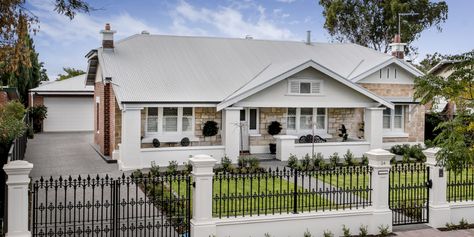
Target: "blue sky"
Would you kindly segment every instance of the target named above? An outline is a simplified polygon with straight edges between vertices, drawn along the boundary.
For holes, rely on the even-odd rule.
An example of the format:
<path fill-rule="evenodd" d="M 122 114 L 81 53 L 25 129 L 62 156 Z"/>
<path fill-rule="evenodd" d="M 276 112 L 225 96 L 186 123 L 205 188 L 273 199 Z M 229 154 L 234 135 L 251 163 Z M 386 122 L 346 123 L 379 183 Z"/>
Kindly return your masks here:
<path fill-rule="evenodd" d="M 331 38 L 323 28 L 324 20 L 321 8 L 316 0 L 180 0 L 89 0 L 90 4 L 97 9 L 87 14 L 79 14 L 71 21 L 67 18 L 52 12 L 51 0 L 33 0 L 27 1 L 31 10 L 40 18 L 40 30 L 34 37 L 36 48 L 40 55 L 40 59 L 44 62 L 51 80 L 55 79 L 64 67 L 72 67 L 86 70 L 87 64 L 84 55 L 90 50 L 99 46 L 101 38 L 99 32 L 108 21 L 113 29 L 117 30 L 116 39 L 120 39 L 146 30 L 153 34 L 194 35 L 233 37 L 243 38 L 247 35 L 261 39 L 293 40 L 302 41 L 305 37 L 307 30 L 312 30 L 312 40 L 319 42 L 329 42 Z M 418 48 L 419 56 L 415 60 L 423 58 L 425 54 L 436 52 L 451 54 L 464 52 L 474 49 L 474 18 L 471 13 L 474 8 L 474 1 L 468 0 L 447 0 L 449 8 L 449 14 L 447 22 L 442 25 L 444 31 L 440 32 L 433 28 L 424 31 L 419 40 L 413 43 Z"/>

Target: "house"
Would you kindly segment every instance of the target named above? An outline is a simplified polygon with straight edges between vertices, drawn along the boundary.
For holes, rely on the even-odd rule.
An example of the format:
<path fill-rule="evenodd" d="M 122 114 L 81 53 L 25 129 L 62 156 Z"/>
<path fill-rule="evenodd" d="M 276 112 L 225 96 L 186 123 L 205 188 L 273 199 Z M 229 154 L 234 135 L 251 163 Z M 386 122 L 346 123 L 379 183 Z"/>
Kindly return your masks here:
<path fill-rule="evenodd" d="M 94 113 L 94 87 L 85 85 L 86 75 L 81 75 L 60 81 L 48 82 L 30 90 L 29 103 L 31 105 L 43 105 L 47 107 L 47 117 L 43 122 L 43 131 L 48 132 L 82 131 L 93 131 L 94 127 L 93 123 Z"/>
<path fill-rule="evenodd" d="M 289 153 L 298 155 L 311 153 L 313 149 L 326 155 L 335 152 L 344 153 L 350 148 L 358 157 L 369 149 L 378 148 L 395 143 L 424 142 L 424 108 L 412 99 L 414 78 L 424 74 L 403 60 L 403 43 L 395 41 L 393 55 L 384 54 L 355 44 L 311 42 L 309 35 L 306 42 L 277 41 L 267 40 L 151 35 L 145 31 L 119 41 L 114 41 L 114 32 L 108 24 L 102 32 L 102 46 L 88 53 L 87 85 L 94 86 L 95 114 L 94 118 L 95 142 L 104 156 L 117 160 L 122 170 L 149 167 L 152 162 L 161 165 L 167 165 L 169 161 L 175 160 L 181 163 L 196 154 L 209 154 L 219 159 L 225 155 L 234 160 L 243 152 L 252 154 L 269 153 L 269 143 L 277 143 L 277 158 L 284 159 Z M 300 136 L 314 133 L 327 141 L 316 144 L 299 143 Z M 203 126 L 209 120 L 218 124 L 218 133 L 210 137 L 203 136 Z M 274 137 L 268 134 L 267 127 L 273 121 L 278 121 L 282 126 L 282 132 Z M 339 135 L 342 124 L 347 128 L 348 141 L 343 142 Z"/>
<path fill-rule="evenodd" d="M 440 113 L 448 117 L 452 117 L 455 113 L 456 109 L 454 103 L 448 101 L 444 98 L 439 98 L 435 103 L 430 103 L 426 105 L 427 111 L 429 113 Z M 442 60 L 426 73 L 445 78 L 449 77 L 453 72 L 453 66 L 459 61 L 451 60 Z"/>
<path fill-rule="evenodd" d="M 17 100 L 21 99 L 20 98 L 17 88 L 5 86 L 6 87 L 0 87 L 0 106 L 4 105 L 10 101 Z"/>

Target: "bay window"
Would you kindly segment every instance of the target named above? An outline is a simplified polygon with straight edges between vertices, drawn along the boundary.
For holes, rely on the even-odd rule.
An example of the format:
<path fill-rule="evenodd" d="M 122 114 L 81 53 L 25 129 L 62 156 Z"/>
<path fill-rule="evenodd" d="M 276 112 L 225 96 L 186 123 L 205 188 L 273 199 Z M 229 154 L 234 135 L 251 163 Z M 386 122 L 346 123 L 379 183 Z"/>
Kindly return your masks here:
<path fill-rule="evenodd" d="M 395 105 L 395 106 L 394 110 L 388 108 L 383 111 L 383 128 L 385 133 L 396 132 L 403 132 L 404 128 L 404 107 L 406 106 L 400 105 Z"/>
<path fill-rule="evenodd" d="M 287 129 L 288 133 L 311 133 L 313 129 L 313 124 L 314 126 L 315 132 L 320 133 L 326 133 L 327 129 L 327 113 L 326 108 L 288 108 L 287 115 Z"/>
<path fill-rule="evenodd" d="M 194 111 L 192 107 L 148 107 L 146 111 L 146 132 L 153 134 L 163 134 L 172 133 L 176 134 L 185 133 L 193 133 L 194 129 Z"/>

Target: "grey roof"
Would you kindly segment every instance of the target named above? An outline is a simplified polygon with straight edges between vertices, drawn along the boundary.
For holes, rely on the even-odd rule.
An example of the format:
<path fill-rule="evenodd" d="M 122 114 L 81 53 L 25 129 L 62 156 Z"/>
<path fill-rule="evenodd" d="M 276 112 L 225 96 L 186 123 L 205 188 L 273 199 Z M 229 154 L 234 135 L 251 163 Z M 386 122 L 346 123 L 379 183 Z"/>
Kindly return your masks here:
<path fill-rule="evenodd" d="M 299 63 L 311 60 L 346 79 L 350 80 L 390 60 L 394 60 L 393 56 L 354 44 L 334 43 L 313 43 L 309 46 L 303 42 L 279 41 L 248 39 L 173 36 L 155 35 L 134 35 L 123 40 L 116 42 L 114 50 L 98 49 L 99 63 L 102 69 L 103 77 L 111 77 L 117 99 L 121 102 L 213 102 L 217 103 L 222 101 L 238 91 L 270 79 L 265 75 L 278 75 L 280 68 L 288 68 Z"/>
<path fill-rule="evenodd" d="M 81 93 L 88 92 L 93 92 L 95 87 L 91 86 L 86 86 L 85 79 L 86 81 L 86 75 L 84 74 L 82 75 L 81 75 L 64 80 L 60 81 L 55 81 L 47 82 L 43 84 L 38 87 L 32 89 L 29 91 L 36 92 L 67 92 L 72 93 L 77 92 Z"/>

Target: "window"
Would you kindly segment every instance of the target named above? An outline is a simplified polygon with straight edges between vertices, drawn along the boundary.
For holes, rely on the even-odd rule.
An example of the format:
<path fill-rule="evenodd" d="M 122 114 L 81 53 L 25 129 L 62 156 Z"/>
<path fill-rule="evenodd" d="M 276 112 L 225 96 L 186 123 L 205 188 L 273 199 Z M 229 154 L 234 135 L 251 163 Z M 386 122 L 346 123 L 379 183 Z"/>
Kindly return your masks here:
<path fill-rule="evenodd" d="M 403 131 L 404 127 L 404 106 L 402 105 L 395 105 L 395 109 L 394 110 L 388 109 L 388 108 L 383 111 L 383 127 L 386 132 L 395 131 Z"/>
<path fill-rule="evenodd" d="M 320 80 L 308 79 L 291 79 L 293 80 L 289 80 L 289 89 L 288 93 L 291 94 L 296 94 L 313 95 L 322 94 L 322 81 Z"/>
<path fill-rule="evenodd" d="M 100 129 L 99 125 L 100 126 L 99 124 L 101 123 L 99 123 L 100 119 L 100 103 L 97 102 L 96 105 L 96 130 L 98 133 Z"/>
<path fill-rule="evenodd" d="M 313 130 L 313 124 L 315 129 L 319 132 L 325 132 L 327 128 L 327 123 L 326 125 L 327 117 L 327 112 L 325 108 L 288 108 L 287 119 L 287 130 L 291 131 L 289 133 L 309 132 Z"/>
<path fill-rule="evenodd" d="M 182 123 L 182 131 L 184 132 L 188 132 L 192 131 L 193 117 L 193 109 L 190 107 L 185 107 L 183 108 Z"/>
<path fill-rule="evenodd" d="M 259 114 L 257 108 L 245 108 L 247 109 L 240 110 L 240 121 L 245 123 L 247 128 L 248 128 L 248 131 L 253 134 L 257 134 L 259 133 L 258 129 L 258 114 Z"/>
<path fill-rule="evenodd" d="M 147 110 L 147 131 L 150 132 L 158 132 L 158 108 L 154 107 L 148 107 Z"/>
<path fill-rule="evenodd" d="M 244 109 L 242 110 L 240 110 L 240 121 L 246 121 L 246 110 Z"/>
<path fill-rule="evenodd" d="M 174 107 L 171 107 L 167 108 L 163 108 L 163 131 L 166 132 L 177 132 L 178 130 L 178 108 Z"/>
<path fill-rule="evenodd" d="M 256 130 L 257 128 L 257 109 L 249 109 L 249 129 L 252 130 Z"/>

